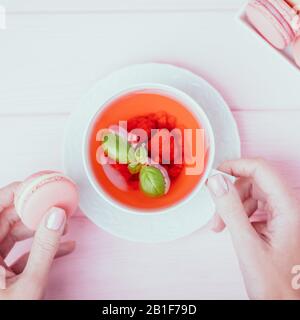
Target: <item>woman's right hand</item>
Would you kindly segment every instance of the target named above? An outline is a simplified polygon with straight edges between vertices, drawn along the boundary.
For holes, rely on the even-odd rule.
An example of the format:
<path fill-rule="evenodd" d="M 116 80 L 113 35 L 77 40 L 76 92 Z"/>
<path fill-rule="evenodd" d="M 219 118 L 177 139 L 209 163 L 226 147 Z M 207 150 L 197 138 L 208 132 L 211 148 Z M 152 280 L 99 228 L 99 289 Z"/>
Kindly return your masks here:
<path fill-rule="evenodd" d="M 300 205 L 293 191 L 286 185 L 284 181 L 263 159 L 242 159 L 223 163 L 219 168 L 222 171 L 238 178 L 234 185 L 227 178 L 220 174 L 211 177 L 207 183 L 216 204 L 216 214 L 213 220 L 213 230 L 219 232 L 228 227 L 237 254 L 249 297 L 253 299 L 300 299 Z M 253 216 L 257 209 L 263 210 L 264 218 L 261 222 L 253 220 Z"/>

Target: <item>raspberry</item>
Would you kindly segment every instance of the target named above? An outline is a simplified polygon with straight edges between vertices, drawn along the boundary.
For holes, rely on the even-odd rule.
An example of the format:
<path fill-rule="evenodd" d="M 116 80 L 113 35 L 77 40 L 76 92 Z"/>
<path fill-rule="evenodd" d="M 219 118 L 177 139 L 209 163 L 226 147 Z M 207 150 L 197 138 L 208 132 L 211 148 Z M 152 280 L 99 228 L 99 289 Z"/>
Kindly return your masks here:
<path fill-rule="evenodd" d="M 167 127 L 170 131 L 174 129 L 175 127 L 176 129 L 176 124 L 177 122 L 175 117 L 171 115 L 168 115 L 168 122 Z"/>
<path fill-rule="evenodd" d="M 151 116 L 139 116 L 128 120 L 127 124 L 127 128 L 129 132 L 133 130 L 134 129 L 142 129 L 146 131 L 149 140 L 151 137 L 151 129 L 157 128 L 156 127 L 156 122 L 154 119 L 154 115 L 149 115 Z M 144 141 L 139 141 L 142 142 Z"/>
<path fill-rule="evenodd" d="M 159 143 L 159 150 L 158 158 L 152 160 L 158 161 L 167 171 L 171 180 L 176 179 L 180 174 L 184 168 L 184 164 L 174 164 L 180 157 L 183 161 L 183 134 L 181 135 L 170 136 L 170 132 L 177 127 L 177 120 L 174 116 L 170 115 L 164 111 L 161 111 L 157 113 L 150 113 L 143 116 L 139 116 L 132 118 L 127 121 L 127 125 L 128 133 L 135 129 L 142 129 L 146 131 L 148 138 L 148 144 L 149 156 L 155 156 L 151 154 L 151 141 L 155 141 L 155 143 Z M 112 166 L 124 177 L 131 188 L 135 190 L 139 188 L 139 174 L 131 174 L 128 170 L 127 164 L 113 164 Z M 170 163 L 166 164 L 163 163 L 163 146 L 170 140 Z M 178 153 L 174 155 L 175 149 L 182 153 L 182 158 Z M 159 129 L 153 136 L 151 130 L 155 129 Z M 184 127 L 178 127 L 182 131 Z M 174 148 L 176 144 L 179 148 Z M 158 133 L 160 138 L 159 140 L 157 135 Z M 145 141 L 139 141 L 140 143 Z"/>
<path fill-rule="evenodd" d="M 121 174 L 126 180 L 127 182 L 130 179 L 131 175 L 129 171 L 128 172 L 127 164 L 121 164 L 117 163 L 115 164 L 111 164 L 111 166 Z"/>
<path fill-rule="evenodd" d="M 168 172 L 170 179 L 174 180 L 175 179 L 179 176 L 183 169 L 183 165 L 181 164 L 172 164 L 174 165 L 170 165 L 166 168 Z"/>
<path fill-rule="evenodd" d="M 148 150 L 151 150 L 151 143 L 155 143 L 155 144 L 159 143 L 159 159 L 153 159 L 156 161 L 160 161 L 158 162 L 162 163 L 168 160 L 167 158 L 163 159 L 163 146 L 166 146 L 168 142 L 170 145 L 170 154 L 169 158 L 171 164 L 179 161 L 174 161 L 176 160 L 174 159 L 183 161 L 183 155 L 181 158 L 180 155 L 181 151 L 183 153 L 182 143 L 182 139 L 183 138 L 178 135 L 170 135 L 170 131 L 166 129 L 161 129 L 155 134 L 149 142 L 148 145 Z M 157 156 L 152 153 L 152 156 Z M 176 144 L 177 148 L 174 148 Z M 175 152 L 176 150 L 176 154 L 174 154 Z"/>
<path fill-rule="evenodd" d="M 168 127 L 168 116 L 166 112 L 162 111 L 161 111 L 157 113 L 156 116 L 157 125 L 157 129 L 164 129 Z"/>

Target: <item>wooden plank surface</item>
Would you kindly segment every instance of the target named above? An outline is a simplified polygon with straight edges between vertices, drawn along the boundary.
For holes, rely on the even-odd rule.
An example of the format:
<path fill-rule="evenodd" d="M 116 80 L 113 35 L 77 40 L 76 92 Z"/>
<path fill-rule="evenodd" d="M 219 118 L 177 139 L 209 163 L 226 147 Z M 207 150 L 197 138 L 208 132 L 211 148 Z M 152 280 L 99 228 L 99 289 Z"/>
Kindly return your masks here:
<path fill-rule="evenodd" d="M 69 232 L 66 239 L 76 239 L 77 245 L 75 252 L 69 256 L 56 260 L 51 271 L 46 298 L 51 299 L 243 299 L 247 298 L 235 254 L 229 236 L 226 232 L 217 235 L 206 228 L 181 240 L 160 244 L 146 244 L 136 243 L 117 238 L 108 234 L 95 226 L 84 217 L 73 217 L 68 225 Z M 25 252 L 29 247 L 31 240 L 19 245 L 18 252 Z M 19 256 L 10 256 L 10 261 Z"/>
<path fill-rule="evenodd" d="M 118 14 L 55 14 L 25 15 L 13 14 L 7 16 L 7 29 L 0 32 L 0 114 L 49 113 L 67 113 L 77 107 L 81 98 L 96 81 L 112 71 L 129 64 L 147 62 L 167 62 L 188 68 L 210 81 L 223 95 L 233 109 L 300 109 L 299 95 L 300 89 L 300 73 L 290 68 L 276 55 L 270 55 L 269 49 L 254 38 L 235 21 L 234 13 L 222 12 L 194 12 L 196 13 Z"/>
<path fill-rule="evenodd" d="M 36 0 L 2 0 L 1 4 L 6 7 L 8 12 L 38 12 L 36 13 L 45 12 L 73 12 L 106 11 L 151 11 L 155 10 L 166 11 L 205 10 L 235 10 L 241 7 L 241 5 L 246 1 L 242 0 L 164 0 L 51 0 L 42 0 L 44 1 Z"/>
<path fill-rule="evenodd" d="M 65 260 L 57 261 L 51 273 L 50 284 L 47 297 L 57 299 L 61 298 L 86 299 L 186 299 L 239 299 L 247 299 L 236 257 L 228 233 L 217 235 L 208 230 L 198 232 L 184 239 L 164 244 L 148 245 L 125 241 L 111 236 L 92 225 L 85 218 L 76 218 L 71 221 L 69 238 L 76 238 L 78 243 L 77 250 Z"/>

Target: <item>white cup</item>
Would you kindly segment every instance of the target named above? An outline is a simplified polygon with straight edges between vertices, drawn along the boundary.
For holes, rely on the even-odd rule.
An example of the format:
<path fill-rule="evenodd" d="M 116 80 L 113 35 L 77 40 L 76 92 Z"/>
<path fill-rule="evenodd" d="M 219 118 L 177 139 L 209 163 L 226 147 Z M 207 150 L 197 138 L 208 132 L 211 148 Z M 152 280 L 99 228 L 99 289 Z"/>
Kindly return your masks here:
<path fill-rule="evenodd" d="M 134 93 L 156 93 L 171 98 L 175 100 L 187 108 L 198 120 L 205 132 L 206 144 L 209 149 L 207 163 L 203 174 L 199 182 L 192 192 L 182 200 L 167 208 L 164 208 L 160 210 L 154 210 L 152 214 L 164 214 L 170 210 L 188 203 L 192 197 L 197 196 L 201 189 L 206 187 L 205 182 L 209 177 L 218 173 L 228 176 L 231 180 L 235 179 L 233 177 L 213 169 L 213 165 L 215 156 L 215 140 L 212 127 L 208 118 L 202 108 L 195 100 L 185 93 L 173 87 L 161 84 L 150 83 L 146 83 L 137 86 L 131 87 L 111 97 L 106 103 L 99 107 L 98 112 L 91 118 L 86 127 L 84 134 L 84 140 L 82 152 L 85 172 L 89 180 L 93 187 L 99 195 L 102 198 L 116 208 L 130 213 L 139 215 L 149 213 L 149 210 L 145 211 L 138 209 L 130 208 L 121 204 L 110 197 L 102 188 L 96 180 L 92 171 L 88 154 L 89 142 L 91 138 L 91 132 L 97 118 L 104 109 L 114 101 L 126 95 Z"/>

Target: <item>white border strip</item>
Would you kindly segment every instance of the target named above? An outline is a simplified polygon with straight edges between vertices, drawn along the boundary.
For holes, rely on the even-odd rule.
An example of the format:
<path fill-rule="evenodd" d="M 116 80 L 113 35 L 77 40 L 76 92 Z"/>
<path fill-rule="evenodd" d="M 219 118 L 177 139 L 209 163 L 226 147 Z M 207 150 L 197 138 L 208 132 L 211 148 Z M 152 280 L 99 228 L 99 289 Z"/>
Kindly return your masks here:
<path fill-rule="evenodd" d="M 115 12 L 130 12 L 141 11 L 145 12 L 158 11 L 166 12 L 181 11 L 204 11 L 213 10 L 217 11 L 224 10 L 236 10 L 242 6 L 245 0 L 100 0 L 43 0 L 45 1 L 37 0 L 0 0 L 2 5 L 6 6 L 8 13 L 72 13 L 74 12 L 79 13 Z"/>

